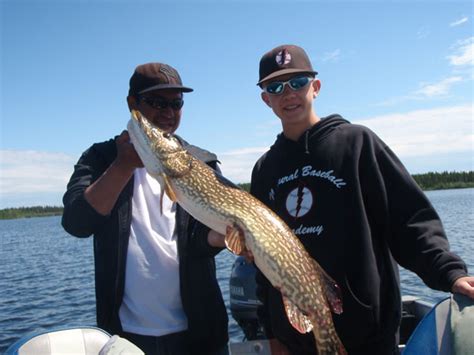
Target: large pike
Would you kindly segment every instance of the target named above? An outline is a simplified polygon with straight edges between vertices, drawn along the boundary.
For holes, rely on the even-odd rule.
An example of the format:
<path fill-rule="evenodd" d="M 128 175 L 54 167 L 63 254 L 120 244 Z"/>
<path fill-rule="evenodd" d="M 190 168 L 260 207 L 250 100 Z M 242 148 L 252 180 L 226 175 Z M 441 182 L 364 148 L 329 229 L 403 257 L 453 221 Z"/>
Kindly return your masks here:
<path fill-rule="evenodd" d="M 247 192 L 238 188 L 212 169 L 186 151 L 175 137 L 151 125 L 146 118 L 137 111 L 132 111 L 132 118 L 128 124 L 128 130 L 132 141 L 149 174 L 158 179 L 171 199 L 178 202 L 188 213 L 207 226 L 226 236 L 226 243 L 229 249 L 238 254 L 247 248 L 253 255 L 255 264 L 272 284 L 281 292 L 287 316 L 293 327 L 302 333 L 313 331 L 315 338 L 318 354 L 346 354 L 345 350 L 335 330 L 330 309 L 337 313 L 343 312 L 337 293 L 337 285 L 310 256 L 288 226 L 271 210 Z"/>

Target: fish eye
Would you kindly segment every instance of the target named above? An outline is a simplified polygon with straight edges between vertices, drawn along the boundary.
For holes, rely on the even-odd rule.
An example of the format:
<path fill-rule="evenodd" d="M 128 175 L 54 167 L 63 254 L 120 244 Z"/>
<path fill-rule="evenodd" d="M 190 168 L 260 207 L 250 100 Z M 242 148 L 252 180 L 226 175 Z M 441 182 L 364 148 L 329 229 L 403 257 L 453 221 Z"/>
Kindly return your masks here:
<path fill-rule="evenodd" d="M 171 134 L 169 133 L 165 133 L 163 134 L 164 138 L 168 138 L 166 139 L 171 138 Z"/>

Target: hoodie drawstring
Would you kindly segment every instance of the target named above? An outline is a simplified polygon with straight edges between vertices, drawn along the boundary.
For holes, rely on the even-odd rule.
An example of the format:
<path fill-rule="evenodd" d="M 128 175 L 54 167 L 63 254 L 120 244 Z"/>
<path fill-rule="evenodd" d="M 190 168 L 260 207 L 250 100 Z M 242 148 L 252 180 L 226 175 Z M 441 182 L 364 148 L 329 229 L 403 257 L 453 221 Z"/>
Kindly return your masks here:
<path fill-rule="evenodd" d="M 310 153 L 308 147 L 308 143 L 309 131 L 308 129 L 305 133 L 305 153 L 308 154 Z"/>

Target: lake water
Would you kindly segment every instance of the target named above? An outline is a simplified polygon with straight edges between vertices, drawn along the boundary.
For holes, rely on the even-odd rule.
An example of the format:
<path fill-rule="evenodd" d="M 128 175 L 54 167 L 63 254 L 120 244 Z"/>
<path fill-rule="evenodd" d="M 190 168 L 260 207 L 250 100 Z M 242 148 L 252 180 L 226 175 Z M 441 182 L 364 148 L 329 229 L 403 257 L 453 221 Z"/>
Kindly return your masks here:
<path fill-rule="evenodd" d="M 68 326 L 95 325 L 95 308 L 92 243 L 92 238 L 82 239 L 72 237 L 65 233 L 60 224 L 60 217 L 44 217 L 38 218 L 7 220 L 0 220 L 0 353 L 4 352 L 8 346 L 21 337 L 31 332 L 46 331 L 59 327 Z M 432 191 L 426 193 L 440 214 L 451 244 L 451 249 L 465 260 L 471 273 L 474 269 L 474 189 Z M 404 294 L 418 295 L 432 303 L 444 297 L 448 294 L 429 289 L 414 274 L 401 269 L 402 290 Z M 218 280 L 229 310 L 229 277 L 235 256 L 224 250 L 217 256 Z M 229 326 L 231 342 L 239 342 L 244 335 L 229 313 Z"/>

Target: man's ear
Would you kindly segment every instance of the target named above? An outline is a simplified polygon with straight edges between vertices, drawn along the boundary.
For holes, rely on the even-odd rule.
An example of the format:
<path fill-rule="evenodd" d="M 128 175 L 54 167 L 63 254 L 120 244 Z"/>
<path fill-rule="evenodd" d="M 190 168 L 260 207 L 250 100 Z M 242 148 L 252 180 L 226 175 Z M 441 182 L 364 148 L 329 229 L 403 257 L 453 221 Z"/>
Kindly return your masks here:
<path fill-rule="evenodd" d="M 313 89 L 313 98 L 314 98 L 318 95 L 321 88 L 321 81 L 318 79 L 314 79 L 312 83 Z"/>
<path fill-rule="evenodd" d="M 131 112 L 133 109 L 137 109 L 137 105 L 138 105 L 136 98 L 133 96 L 127 96 L 127 101 L 129 109 Z"/>
<path fill-rule="evenodd" d="M 267 106 L 271 108 L 273 106 L 271 106 L 269 98 L 267 93 L 266 92 L 262 92 L 261 95 L 262 100 L 267 104 Z"/>

